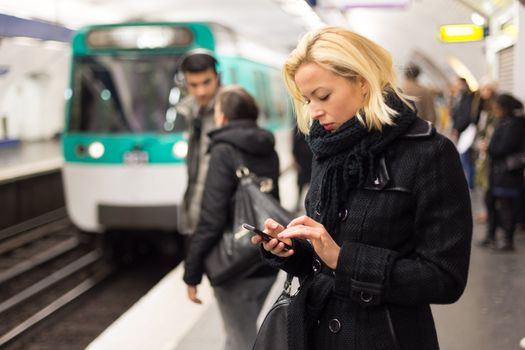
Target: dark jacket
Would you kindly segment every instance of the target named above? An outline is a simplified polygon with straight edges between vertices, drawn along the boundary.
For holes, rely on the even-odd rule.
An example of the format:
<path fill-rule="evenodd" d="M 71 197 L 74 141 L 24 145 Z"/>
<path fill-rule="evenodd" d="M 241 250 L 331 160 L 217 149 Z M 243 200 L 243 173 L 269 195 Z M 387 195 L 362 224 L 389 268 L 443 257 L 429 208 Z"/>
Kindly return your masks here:
<path fill-rule="evenodd" d="M 235 120 L 229 122 L 225 127 L 212 131 L 209 135 L 211 140 L 210 147 L 210 160 L 205 184 L 200 217 L 196 231 L 192 238 L 186 259 L 185 266 L 184 281 L 190 285 L 196 285 L 200 283 L 204 272 L 204 260 L 207 254 L 219 241 L 223 234 L 232 223 L 233 215 L 232 211 L 233 205 L 232 201 L 238 182 L 235 172 L 237 165 L 233 146 L 240 151 L 244 165 L 253 173 L 261 177 L 270 177 L 275 185 L 271 195 L 278 199 L 279 158 L 274 149 L 275 140 L 271 133 L 258 127 L 254 121 L 248 120 Z M 265 266 L 250 276 L 261 276 L 277 273 L 275 269 Z"/>
<path fill-rule="evenodd" d="M 453 129 L 457 130 L 458 136 L 468 127 L 470 123 L 475 122 L 475 119 L 472 118 L 472 107 L 473 95 L 468 91 L 463 91 L 458 98 L 452 109 L 452 113 Z"/>
<path fill-rule="evenodd" d="M 513 154 L 524 150 L 525 138 L 525 119 L 521 117 L 508 116 L 510 117 L 504 117 L 496 128 L 493 134 L 489 145 L 488 152 L 490 157 L 489 178 L 489 186 L 492 190 L 496 187 L 512 189 L 520 189 L 523 182 L 523 170 L 508 171 L 506 163 L 507 157 Z"/>
<path fill-rule="evenodd" d="M 293 239 L 295 254 L 285 260 L 263 252 L 271 264 L 300 277 L 309 276 L 293 302 L 299 304 L 301 294 L 307 295 L 305 310 L 290 307 L 290 318 L 295 319 L 299 311 L 304 312 L 304 334 L 290 334 L 290 348 L 295 349 L 426 350 L 438 349 L 438 342 L 430 307 L 432 303 L 442 304 L 455 302 L 461 295 L 467 282 L 472 226 L 469 192 L 456 149 L 448 139 L 436 133 L 430 123 L 417 119 L 405 134 L 394 141 L 380 158 L 372 173 L 368 173 L 365 186 L 352 191 L 346 203 L 346 209 L 340 211 L 339 237 L 333 237 L 342 248 L 335 272 L 322 265 L 308 241 Z M 318 221 L 320 215 L 310 203 L 316 203 L 320 195 L 318 176 L 324 171 L 314 159 L 311 188 L 307 200 L 307 214 Z M 315 333 L 315 343 L 308 337 Z"/>

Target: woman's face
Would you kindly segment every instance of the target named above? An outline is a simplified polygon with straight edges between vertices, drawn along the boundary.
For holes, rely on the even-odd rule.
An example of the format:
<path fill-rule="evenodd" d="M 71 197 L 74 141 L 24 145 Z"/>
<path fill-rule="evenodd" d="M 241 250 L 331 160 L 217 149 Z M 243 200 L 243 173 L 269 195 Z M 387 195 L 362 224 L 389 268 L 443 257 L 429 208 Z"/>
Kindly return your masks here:
<path fill-rule="evenodd" d="M 294 78 L 299 89 L 309 107 L 309 113 L 311 118 L 319 121 L 322 126 L 327 130 L 332 132 L 336 130 L 344 123 L 354 117 L 359 110 L 364 106 L 364 98 L 368 90 L 368 84 L 362 77 L 358 77 L 353 81 L 333 73 L 325 69 L 314 63 L 304 63 L 298 69 Z"/>

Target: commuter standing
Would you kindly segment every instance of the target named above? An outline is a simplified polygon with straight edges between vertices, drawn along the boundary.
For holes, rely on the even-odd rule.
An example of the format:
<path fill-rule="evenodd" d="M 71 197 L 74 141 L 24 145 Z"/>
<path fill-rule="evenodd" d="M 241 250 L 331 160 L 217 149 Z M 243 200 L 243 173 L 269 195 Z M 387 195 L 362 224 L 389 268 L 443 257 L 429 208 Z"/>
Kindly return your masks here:
<path fill-rule="evenodd" d="M 434 350 L 439 348 L 438 341 L 430 307 L 430 303 L 452 303 L 460 297 L 466 285 L 472 233 L 472 220 L 469 193 L 457 152 L 451 141 L 436 132 L 432 125 L 418 118 L 406 98 L 398 88 L 390 54 L 377 44 L 344 28 L 327 27 L 307 33 L 286 61 L 283 69 L 286 84 L 296 106 L 298 127 L 309 136 L 309 142 L 314 155 L 310 188 L 306 200 L 307 216 L 298 217 L 288 224 L 267 219 L 264 230 L 292 245 L 293 249 L 285 251 L 283 244 L 274 239 L 262 243 L 264 255 L 269 263 L 303 280 L 301 288 L 290 304 L 288 324 L 288 349 L 373 349 Z M 260 237 L 254 236 L 252 242 L 261 243 Z"/>
<path fill-rule="evenodd" d="M 514 234 L 516 223 L 517 210 L 523 185 L 523 168 L 511 169 L 508 163 L 509 156 L 523 152 L 523 148 L 525 136 L 525 119 L 522 115 L 523 111 L 523 104 L 514 97 L 508 94 L 502 94 L 495 99 L 494 108 L 495 115 L 500 121 L 493 134 L 487 150 L 490 158 L 489 189 L 492 199 L 489 203 L 488 210 L 488 222 L 487 235 L 480 245 L 497 249 L 503 252 L 509 252 L 514 250 Z M 499 227 L 504 230 L 504 242 L 499 247 L 496 243 L 496 232 Z"/>
<path fill-rule="evenodd" d="M 434 98 L 432 91 L 418 83 L 418 78 L 420 74 L 420 68 L 414 64 L 408 64 L 404 71 L 405 79 L 402 89 L 405 94 L 415 97 L 415 103 L 418 116 L 425 120 L 435 124 L 436 120 L 436 114 Z"/>
<path fill-rule="evenodd" d="M 183 74 L 185 84 L 188 94 L 177 106 L 177 112 L 185 117 L 189 126 L 189 132 L 188 151 L 186 160 L 188 180 L 180 215 L 180 232 L 186 234 L 192 234 L 195 230 L 200 213 L 201 201 L 209 158 L 206 154 L 209 143 L 208 132 L 214 128 L 213 113 L 215 98 L 220 86 L 220 80 L 216 69 L 217 61 L 209 51 L 201 49 L 196 49 L 181 57 L 179 67 Z"/>
<path fill-rule="evenodd" d="M 484 195 L 485 208 L 489 206 L 489 202 L 492 200 L 490 192 L 488 189 L 488 179 L 489 175 L 488 164 L 488 155 L 486 150 L 496 126 L 497 119 L 494 113 L 494 100 L 496 96 L 495 87 L 493 83 L 486 83 L 481 86 L 479 93 L 478 112 L 477 131 L 474 146 L 476 152 L 475 163 L 476 168 L 475 175 L 475 180 L 477 188 L 481 190 Z M 488 215 L 486 209 L 476 214 L 476 221 L 479 223 L 486 223 Z"/>
<path fill-rule="evenodd" d="M 188 298 L 197 303 L 202 303 L 197 295 L 197 286 L 201 281 L 204 270 L 204 259 L 214 246 L 219 243 L 224 231 L 231 229 L 232 211 L 232 199 L 238 183 L 236 175 L 237 156 L 241 155 L 243 165 L 258 176 L 272 179 L 274 186 L 271 194 L 278 199 L 279 158 L 274 148 L 275 140 L 271 133 L 257 126 L 258 109 L 254 99 L 244 89 L 237 87 L 225 88 L 219 95 L 215 107 L 215 120 L 218 128 L 210 133 L 211 142 L 209 150 L 211 156 L 205 186 L 200 219 L 195 233 L 192 238 L 186 259 L 184 280 L 188 287 Z M 249 276 L 233 280 L 213 287 L 226 332 L 226 350 L 242 350 L 251 349 L 256 335 L 256 320 L 268 293 L 276 278 L 277 270 L 268 266 L 263 266 Z"/>
<path fill-rule="evenodd" d="M 451 114 L 453 123 L 452 130 L 452 139 L 457 142 L 459 141 L 462 134 L 474 121 L 472 117 L 472 110 L 473 96 L 465 78 L 458 78 L 455 83 L 454 87 L 455 91 L 454 101 Z M 474 161 L 472 157 L 471 143 L 467 149 L 461 152 L 460 157 L 467 181 L 470 189 L 474 189 L 475 171 Z M 472 144 L 474 140 L 474 137 L 472 137 Z"/>

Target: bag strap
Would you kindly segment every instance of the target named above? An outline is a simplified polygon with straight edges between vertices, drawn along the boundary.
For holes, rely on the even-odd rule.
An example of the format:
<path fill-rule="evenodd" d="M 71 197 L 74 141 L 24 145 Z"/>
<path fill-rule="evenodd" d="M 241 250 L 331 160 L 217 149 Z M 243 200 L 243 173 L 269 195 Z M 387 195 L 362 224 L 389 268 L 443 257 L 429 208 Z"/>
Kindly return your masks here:
<path fill-rule="evenodd" d="M 233 145 L 229 143 L 227 143 L 230 147 L 232 151 L 236 172 L 236 176 L 240 179 L 244 178 L 250 175 L 251 172 L 245 164 L 242 158 L 241 152 L 238 148 Z"/>
<path fill-rule="evenodd" d="M 297 290 L 292 295 L 292 282 L 295 277 L 291 274 L 287 273 L 283 288 L 283 292 L 290 297 L 291 297 L 295 296 L 306 282 L 310 280 L 310 275 L 307 275 L 302 278 L 297 277 L 299 284 Z"/>
<path fill-rule="evenodd" d="M 292 287 L 293 275 L 289 273 L 287 273 L 286 279 L 284 283 L 283 290 L 288 296 L 291 296 Z"/>

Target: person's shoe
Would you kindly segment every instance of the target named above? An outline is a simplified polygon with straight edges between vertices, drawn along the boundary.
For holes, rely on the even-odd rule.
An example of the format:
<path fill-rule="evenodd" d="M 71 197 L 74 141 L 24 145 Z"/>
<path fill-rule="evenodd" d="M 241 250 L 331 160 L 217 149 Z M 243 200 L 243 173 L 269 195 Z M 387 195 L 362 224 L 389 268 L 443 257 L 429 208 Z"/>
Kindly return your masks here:
<path fill-rule="evenodd" d="M 514 252 L 515 250 L 514 245 L 512 243 L 506 242 L 504 244 L 497 248 L 498 253 L 499 252 Z"/>
<path fill-rule="evenodd" d="M 487 248 L 494 249 L 496 248 L 496 243 L 494 239 L 490 238 L 486 238 L 479 242 L 478 241 L 478 246 L 483 248 Z"/>

